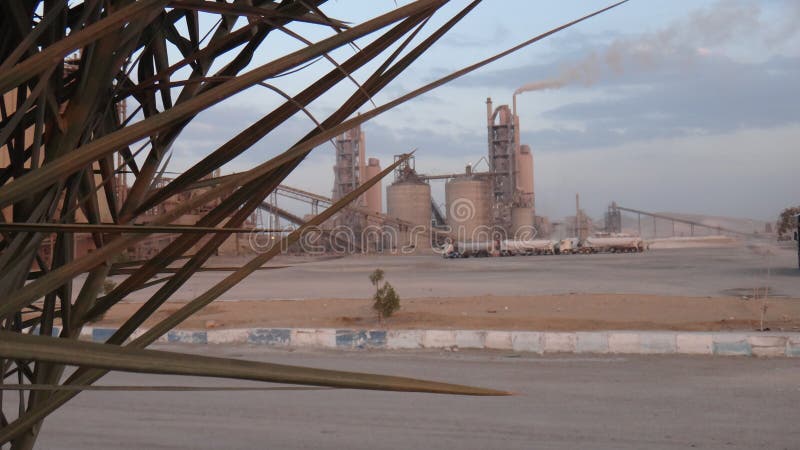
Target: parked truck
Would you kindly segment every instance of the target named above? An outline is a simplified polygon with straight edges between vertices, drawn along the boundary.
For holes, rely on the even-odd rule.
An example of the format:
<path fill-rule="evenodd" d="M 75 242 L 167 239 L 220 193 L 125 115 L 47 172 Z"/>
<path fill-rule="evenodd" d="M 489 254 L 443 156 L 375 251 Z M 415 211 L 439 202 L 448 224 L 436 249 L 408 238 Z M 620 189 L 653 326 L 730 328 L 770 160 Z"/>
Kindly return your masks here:
<path fill-rule="evenodd" d="M 551 255 L 555 253 L 556 244 L 554 241 L 543 239 L 538 239 L 534 240 L 503 240 L 500 244 L 500 253 L 505 256 L 524 255 Z"/>
<path fill-rule="evenodd" d="M 645 243 L 639 236 L 613 235 L 611 236 L 594 236 L 581 240 L 577 238 L 569 238 L 556 241 L 543 239 L 529 240 L 492 240 L 482 241 L 447 243 L 443 249 L 442 254 L 444 258 L 459 258 L 499 256 L 536 255 L 569 254 L 609 253 L 630 253 L 641 252 L 645 250 Z"/>
<path fill-rule="evenodd" d="M 499 254 L 499 244 L 495 241 L 477 241 L 473 242 L 448 242 L 443 249 L 442 256 L 449 259 L 456 258 L 481 257 L 495 256 L 495 255 Z"/>
<path fill-rule="evenodd" d="M 574 237 L 560 240 L 557 247 L 556 252 L 560 254 L 577 254 L 600 253 L 623 253 L 642 252 L 645 248 L 644 242 L 639 236 L 635 236 L 613 235 L 615 236 L 597 236 L 589 237 L 583 240 Z"/>
<path fill-rule="evenodd" d="M 589 237 L 582 243 L 581 247 L 588 253 L 605 253 L 603 252 L 618 253 L 641 252 L 644 250 L 644 242 L 640 237 L 634 236 L 619 236 L 617 237 Z"/>

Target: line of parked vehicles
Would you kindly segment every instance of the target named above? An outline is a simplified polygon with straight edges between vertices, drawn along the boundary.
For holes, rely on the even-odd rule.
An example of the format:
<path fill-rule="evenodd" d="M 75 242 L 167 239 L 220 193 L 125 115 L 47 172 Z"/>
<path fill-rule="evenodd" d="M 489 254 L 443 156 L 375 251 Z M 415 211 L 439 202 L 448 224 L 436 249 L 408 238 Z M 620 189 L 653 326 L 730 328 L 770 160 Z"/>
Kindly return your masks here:
<path fill-rule="evenodd" d="M 559 240 L 536 239 L 530 240 L 496 240 L 476 242 L 456 242 L 447 243 L 442 254 L 444 258 L 457 258 L 529 255 L 580 254 L 605 253 L 634 253 L 643 252 L 647 246 L 639 236 L 613 235 L 607 236 L 593 236 L 582 240 L 577 238 L 570 238 Z"/>

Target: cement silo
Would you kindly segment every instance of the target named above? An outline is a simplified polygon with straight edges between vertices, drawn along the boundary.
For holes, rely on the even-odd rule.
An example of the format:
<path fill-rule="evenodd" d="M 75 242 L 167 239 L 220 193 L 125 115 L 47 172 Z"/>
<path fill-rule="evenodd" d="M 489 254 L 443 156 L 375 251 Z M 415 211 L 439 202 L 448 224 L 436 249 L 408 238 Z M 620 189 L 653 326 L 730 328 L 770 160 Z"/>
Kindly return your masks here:
<path fill-rule="evenodd" d="M 399 249 L 412 246 L 418 249 L 425 249 L 430 248 L 431 202 L 431 190 L 429 184 L 416 180 L 411 179 L 395 182 L 387 188 L 387 213 L 390 218 L 398 219 L 409 224 L 404 224 L 392 226 L 396 239 L 396 244 L 392 246 Z"/>
<path fill-rule="evenodd" d="M 489 181 L 484 178 L 473 177 L 469 175 L 452 179 L 445 184 L 445 192 L 447 211 L 447 223 L 453 236 L 460 242 L 487 241 L 492 238 L 489 234 L 491 219 L 491 189 Z"/>
<path fill-rule="evenodd" d="M 508 230 L 509 234 L 509 238 L 526 240 L 535 238 L 534 229 L 534 198 L 533 175 L 533 158 L 529 145 L 520 145 L 517 154 L 517 176 L 516 180 L 517 186 L 516 195 L 514 206 L 511 211 L 511 228 Z"/>
<path fill-rule="evenodd" d="M 522 203 L 529 203 L 532 207 L 533 203 L 534 187 L 534 177 L 533 156 L 529 145 L 521 145 L 519 151 L 517 164 L 518 170 L 517 187 L 522 197 Z"/>
<path fill-rule="evenodd" d="M 379 213 L 382 211 L 382 184 L 380 180 L 370 188 L 367 191 L 365 195 L 366 203 L 366 208 L 372 212 Z M 366 168 L 366 176 L 363 181 L 366 181 L 378 175 L 381 171 L 380 162 L 377 158 L 369 158 Z"/>
<path fill-rule="evenodd" d="M 508 232 L 508 239 L 527 240 L 535 238 L 536 234 L 534 231 L 534 217 L 533 208 L 527 207 L 514 207 L 511 211 L 511 228 Z"/>

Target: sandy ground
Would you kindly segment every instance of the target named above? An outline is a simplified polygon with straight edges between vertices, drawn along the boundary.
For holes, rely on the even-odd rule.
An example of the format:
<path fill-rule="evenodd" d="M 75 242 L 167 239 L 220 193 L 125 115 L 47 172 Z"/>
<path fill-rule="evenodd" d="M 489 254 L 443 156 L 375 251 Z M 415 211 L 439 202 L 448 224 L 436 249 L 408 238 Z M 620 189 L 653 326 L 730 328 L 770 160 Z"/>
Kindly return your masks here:
<path fill-rule="evenodd" d="M 752 330 L 759 327 L 760 303 L 751 300 L 755 289 L 770 288 L 766 326 L 774 330 L 800 331 L 800 275 L 795 247 L 782 248 L 759 241 L 720 248 L 693 248 L 653 250 L 638 254 L 573 255 L 446 260 L 436 256 L 364 256 L 309 258 L 281 256 L 268 264 L 285 268 L 257 271 L 225 293 L 220 298 L 181 326 L 188 329 L 254 327 L 380 328 L 370 307 L 374 289 L 367 276 L 380 266 L 401 297 L 402 309 L 384 325 L 389 328 L 409 328 L 539 330 L 649 329 L 690 330 Z M 214 286 L 228 275 L 224 270 L 199 273 L 175 293 L 148 324 L 153 323 Z M 99 325 L 116 326 L 161 286 L 155 286 L 130 294 L 123 303 L 111 310 Z M 210 267 L 240 266 L 245 259 L 216 258 L 208 263 Z"/>
<path fill-rule="evenodd" d="M 269 262 L 269 266 L 289 266 L 281 269 L 257 271 L 221 295 L 220 301 L 308 300 L 332 298 L 369 299 L 375 292 L 367 277 L 376 267 L 386 271 L 386 278 L 404 298 L 495 296 L 530 296 L 578 293 L 605 293 L 703 297 L 721 297 L 749 295 L 755 287 L 770 286 L 770 295 L 791 298 L 800 298 L 800 271 L 797 266 L 797 248 L 775 249 L 773 255 L 764 257 L 762 249 L 753 249 L 749 244 L 735 247 L 652 250 L 635 254 L 566 255 L 495 258 L 442 259 L 437 256 L 353 256 L 334 258 L 301 258 L 282 256 Z M 223 280 L 229 273 L 221 271 L 200 272 L 170 297 L 170 301 L 187 301 L 192 300 Z M 134 292 L 125 299 L 131 301 L 146 301 L 162 286 L 158 285 Z M 210 267 L 238 266 L 245 263 L 248 259 L 214 258 L 206 264 Z M 118 283 L 125 278 L 116 275 L 113 280 Z"/>
<path fill-rule="evenodd" d="M 425 328 L 446 329 L 557 330 L 561 331 L 631 329 L 646 330 L 753 330 L 759 327 L 761 301 L 746 300 L 741 297 L 707 298 L 649 295 L 598 294 L 567 294 L 531 296 L 495 296 L 401 299 L 402 309 L 382 325 L 378 323 L 368 299 L 321 299 L 298 301 L 234 301 L 214 303 L 185 322 L 182 329 L 266 327 L 358 328 L 415 329 Z M 800 299 L 769 298 L 765 326 L 773 330 L 800 331 Z M 123 303 L 112 309 L 97 326 L 117 326 L 141 304 Z M 153 324 L 183 304 L 171 301 L 147 323 Z"/>

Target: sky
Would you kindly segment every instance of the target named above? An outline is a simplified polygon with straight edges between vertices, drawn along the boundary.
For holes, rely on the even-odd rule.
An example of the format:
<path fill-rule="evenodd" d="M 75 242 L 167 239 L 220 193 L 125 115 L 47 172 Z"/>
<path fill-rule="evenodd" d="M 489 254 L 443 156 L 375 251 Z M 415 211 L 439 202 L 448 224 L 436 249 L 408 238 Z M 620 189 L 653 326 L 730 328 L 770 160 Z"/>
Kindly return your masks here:
<path fill-rule="evenodd" d="M 368 156 L 380 158 L 385 167 L 394 155 L 416 149 L 417 171 L 428 174 L 457 172 L 486 155 L 486 98 L 491 97 L 495 105 L 510 104 L 515 91 L 523 90 L 517 96 L 522 142 L 531 145 L 535 163 L 534 178 L 537 214 L 557 219 L 574 213 L 574 193 L 580 193 L 583 208 L 591 215 L 599 217 L 611 201 L 636 209 L 772 220 L 786 207 L 799 204 L 800 122 L 800 2 L 793 0 L 631 0 L 626 4 L 559 33 L 365 123 Z M 378 106 L 415 88 L 610 3 L 593 0 L 532 1 L 528 0 L 484 0 L 472 13 L 373 100 Z M 282 98 L 264 87 L 254 87 L 198 116 L 175 143 L 169 170 L 182 171 L 282 102 Z M 244 170 L 284 150 L 315 126 L 302 112 L 222 169 L 227 172 Z M 329 196 L 333 182 L 333 146 L 319 146 L 285 182 L 290 185 Z M 332 0 L 322 7 L 328 16 L 359 23 L 396 7 L 391 0 L 361 1 Z M 269 81 L 291 95 L 333 66 L 323 59 L 298 74 Z M 308 108 L 320 122 L 357 88 L 346 80 Z M 255 55 L 252 67 L 303 45 L 289 37 L 277 36 Z M 467 3 L 453 0 L 425 26 L 432 31 Z M 314 41 L 330 35 L 319 27 L 302 25 L 293 29 Z M 330 54 L 339 62 L 353 54 L 353 48 L 344 47 Z M 433 195 L 440 204 L 444 199 L 443 182 L 432 182 Z M 365 80 L 372 65 L 352 75 L 358 82 Z M 363 46 L 375 37 L 370 35 L 358 43 Z"/>

